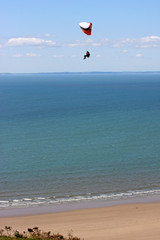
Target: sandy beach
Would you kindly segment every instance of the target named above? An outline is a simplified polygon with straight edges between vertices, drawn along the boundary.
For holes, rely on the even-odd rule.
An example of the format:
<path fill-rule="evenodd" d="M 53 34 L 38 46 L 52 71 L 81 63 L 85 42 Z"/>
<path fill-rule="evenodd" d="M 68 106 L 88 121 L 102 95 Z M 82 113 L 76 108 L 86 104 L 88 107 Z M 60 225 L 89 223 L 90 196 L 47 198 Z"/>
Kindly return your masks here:
<path fill-rule="evenodd" d="M 50 231 L 56 233 L 58 232 L 67 236 L 72 229 L 74 235 L 86 240 L 95 240 L 99 239 L 104 240 L 116 240 L 114 239 L 122 240 L 136 240 L 134 239 L 143 240 L 160 240 L 160 203 L 137 203 L 135 204 L 128 204 L 108 207 L 87 209 L 64 212 L 45 214 L 40 214 L 27 216 L 9 217 L 0 217 L 0 229 L 4 228 L 4 226 L 12 226 L 16 230 L 23 231 L 28 228 L 38 226 L 41 230 Z"/>

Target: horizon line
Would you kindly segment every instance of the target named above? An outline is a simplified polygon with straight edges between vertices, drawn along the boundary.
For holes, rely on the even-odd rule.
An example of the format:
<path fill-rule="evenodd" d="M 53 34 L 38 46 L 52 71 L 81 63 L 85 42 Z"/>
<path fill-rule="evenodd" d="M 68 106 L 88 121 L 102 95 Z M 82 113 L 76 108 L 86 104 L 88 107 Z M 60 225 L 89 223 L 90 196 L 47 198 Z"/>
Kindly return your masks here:
<path fill-rule="evenodd" d="M 25 73 L 15 72 L 16 73 L 8 72 L 0 73 L 0 75 L 7 75 L 22 74 L 27 74 L 25 75 L 30 74 L 85 74 L 94 73 L 92 74 L 97 73 L 110 73 L 108 74 L 115 73 L 160 73 L 160 70 L 156 71 L 92 71 L 74 72 L 71 71 L 70 73 L 70 71 L 66 72 L 67 71 L 61 72 L 33 72 L 27 73 L 23 72 Z"/>

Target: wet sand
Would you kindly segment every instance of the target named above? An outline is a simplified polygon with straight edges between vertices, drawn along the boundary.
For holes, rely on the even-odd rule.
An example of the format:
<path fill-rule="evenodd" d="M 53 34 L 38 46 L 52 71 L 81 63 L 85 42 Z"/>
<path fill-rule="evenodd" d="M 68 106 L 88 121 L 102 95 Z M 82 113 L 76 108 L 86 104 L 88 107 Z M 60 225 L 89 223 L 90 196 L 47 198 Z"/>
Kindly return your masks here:
<path fill-rule="evenodd" d="M 64 212 L 53 213 L 45 214 L 39 214 L 26 216 L 6 217 L 0 217 L 0 230 L 6 226 L 12 226 L 16 230 L 22 231 L 36 226 L 45 231 L 50 231 L 55 233 L 59 232 L 65 236 L 72 230 L 74 235 L 86 240 L 99 240 L 97 239 L 105 240 L 109 239 L 110 240 L 122 240 L 136 240 L 134 239 L 143 240 L 160 240 L 160 203 L 135 203 L 133 204 L 128 204 L 115 206 L 111 206 L 100 208 L 95 208 L 75 210 Z"/>

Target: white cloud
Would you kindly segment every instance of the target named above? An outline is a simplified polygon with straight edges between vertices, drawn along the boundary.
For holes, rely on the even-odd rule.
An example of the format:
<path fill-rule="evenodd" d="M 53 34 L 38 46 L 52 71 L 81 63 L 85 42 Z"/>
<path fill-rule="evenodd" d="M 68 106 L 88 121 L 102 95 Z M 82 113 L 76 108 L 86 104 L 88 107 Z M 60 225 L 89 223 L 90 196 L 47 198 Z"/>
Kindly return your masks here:
<path fill-rule="evenodd" d="M 138 38 L 134 38 L 116 39 L 103 39 L 96 41 L 92 42 L 92 44 L 90 45 L 98 47 L 99 46 L 106 46 L 116 48 L 134 47 L 135 48 L 153 48 L 160 47 L 160 36 L 146 36 L 148 37 Z"/>
<path fill-rule="evenodd" d="M 49 37 L 54 38 L 56 36 L 54 34 L 46 33 L 44 35 L 45 37 Z"/>
<path fill-rule="evenodd" d="M 25 56 L 22 54 L 14 54 L 13 57 L 17 58 Z"/>
<path fill-rule="evenodd" d="M 47 34 L 46 32 L 45 37 L 50 37 L 52 35 L 48 33 Z"/>
<path fill-rule="evenodd" d="M 37 57 L 42 56 L 40 54 L 32 53 L 27 53 L 25 54 L 15 54 L 12 56 L 16 58 L 25 57 Z"/>
<path fill-rule="evenodd" d="M 45 47 L 43 46 L 53 47 L 57 46 L 64 47 L 82 47 L 86 46 L 99 47 L 103 46 L 105 47 L 122 48 L 126 48 L 130 47 L 135 48 L 156 48 L 160 47 L 160 36 L 145 36 L 147 37 L 138 38 L 134 38 L 114 39 L 108 39 L 108 38 L 96 40 L 92 38 L 92 39 L 81 40 L 77 40 L 73 42 L 69 43 L 61 43 L 57 44 L 57 43 L 51 40 L 46 40 L 42 38 L 34 37 L 26 37 L 14 38 L 10 38 L 6 44 L 8 46 L 14 47 L 15 46 L 32 46 Z M 47 37 L 51 37 L 51 34 L 47 33 L 44 35 Z M 126 53 L 127 50 L 123 50 L 123 53 Z M 1 44 L 0 47 L 2 47 Z"/>
<path fill-rule="evenodd" d="M 131 39 L 127 38 L 127 39 L 120 40 L 120 45 L 123 46 L 127 46 L 139 48 L 149 48 L 160 47 L 160 37 L 158 36 L 146 36 L 148 37 L 144 37 L 139 39 L 134 39 L 136 38 Z"/>
<path fill-rule="evenodd" d="M 83 45 L 79 43 L 78 43 L 70 43 L 65 45 L 68 47 L 78 47 Z"/>
<path fill-rule="evenodd" d="M 71 58 L 76 58 L 77 56 L 78 55 L 75 54 L 71 55 Z"/>
<path fill-rule="evenodd" d="M 143 48 L 156 47 L 160 47 L 160 37 L 158 36 L 149 36 L 141 38 L 139 42 L 139 46 Z"/>
<path fill-rule="evenodd" d="M 0 48 L 2 48 L 2 45 L 0 43 Z"/>
<path fill-rule="evenodd" d="M 83 41 L 76 40 L 75 42 L 65 44 L 62 46 L 69 47 L 82 47 L 88 45 L 88 41 L 85 40 Z"/>
<path fill-rule="evenodd" d="M 128 50 L 124 49 L 123 51 L 122 49 L 122 53 L 128 53 Z"/>
<path fill-rule="evenodd" d="M 54 58 L 63 58 L 65 56 L 63 55 L 53 55 Z"/>
<path fill-rule="evenodd" d="M 61 45 L 63 46 L 68 47 L 80 47 L 89 46 L 93 46 L 93 45 L 95 42 L 91 39 L 87 39 L 83 40 L 77 40 L 74 42 L 69 43 L 65 44 Z M 98 44 L 99 46 L 99 43 Z"/>
<path fill-rule="evenodd" d="M 12 38 L 8 40 L 7 45 L 10 46 L 56 46 L 56 42 L 54 42 L 51 40 L 45 40 L 40 38 L 36 38 L 32 37 L 33 38 L 27 38 L 21 37 L 19 38 Z"/>
<path fill-rule="evenodd" d="M 29 57 L 39 57 L 41 55 L 34 53 L 26 53 L 26 56 Z"/>
<path fill-rule="evenodd" d="M 141 42 L 155 42 L 160 41 L 160 37 L 158 36 L 149 36 L 147 37 L 141 38 Z"/>
<path fill-rule="evenodd" d="M 112 47 L 116 48 L 120 48 L 121 47 L 120 43 L 114 43 L 113 42 Z"/>
<path fill-rule="evenodd" d="M 136 54 L 136 57 L 140 57 L 144 56 L 140 53 Z"/>
<path fill-rule="evenodd" d="M 133 38 L 115 39 L 107 39 L 109 38 L 96 40 L 90 39 L 82 41 L 75 41 L 75 42 L 64 45 L 64 46 L 71 47 L 77 47 L 88 46 L 99 47 L 103 46 L 117 48 L 124 48 L 128 47 L 137 48 L 151 48 L 160 47 L 160 37 L 158 36 L 146 36 L 148 37 L 138 38 Z M 128 50 L 124 50 L 123 53 L 126 53 L 127 51 Z"/>
<path fill-rule="evenodd" d="M 134 45 L 136 41 L 136 39 L 133 39 L 128 38 L 124 39 L 119 39 L 111 40 L 107 43 L 110 45 L 115 48 L 120 48 L 134 46 Z"/>
<path fill-rule="evenodd" d="M 101 43 L 95 42 L 94 43 L 93 41 L 92 46 L 97 47 L 101 46 Z"/>

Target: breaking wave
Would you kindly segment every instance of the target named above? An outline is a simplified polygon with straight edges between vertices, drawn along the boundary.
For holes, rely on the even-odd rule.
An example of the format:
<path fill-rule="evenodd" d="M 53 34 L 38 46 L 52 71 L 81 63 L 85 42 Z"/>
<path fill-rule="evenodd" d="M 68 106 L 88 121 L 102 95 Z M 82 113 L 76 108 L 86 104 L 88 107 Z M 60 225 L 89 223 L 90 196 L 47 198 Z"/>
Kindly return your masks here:
<path fill-rule="evenodd" d="M 1 209 L 10 208 L 29 207 L 35 206 L 39 206 L 44 205 L 42 206 L 61 204 L 74 203 L 78 202 L 102 200 L 104 201 L 111 200 L 109 201 L 116 200 L 120 200 L 137 198 L 144 197 L 155 196 L 160 195 L 160 189 L 156 189 L 152 190 L 141 190 L 122 192 L 116 193 L 112 193 L 96 194 L 88 193 L 84 195 L 64 196 L 58 197 L 54 196 L 46 197 L 26 197 L 21 199 L 5 200 L 0 200 L 0 207 Z"/>

